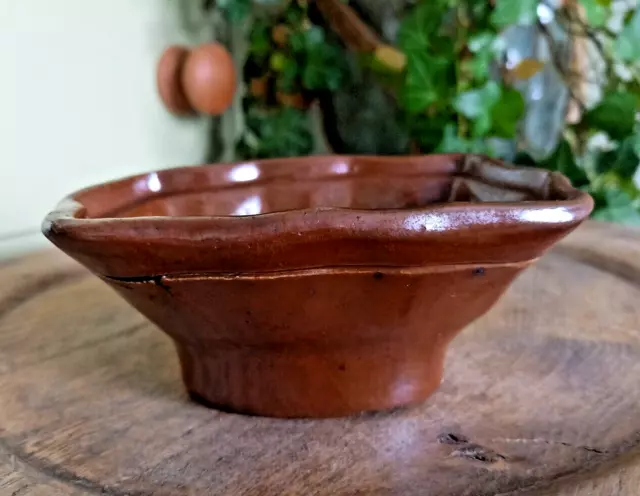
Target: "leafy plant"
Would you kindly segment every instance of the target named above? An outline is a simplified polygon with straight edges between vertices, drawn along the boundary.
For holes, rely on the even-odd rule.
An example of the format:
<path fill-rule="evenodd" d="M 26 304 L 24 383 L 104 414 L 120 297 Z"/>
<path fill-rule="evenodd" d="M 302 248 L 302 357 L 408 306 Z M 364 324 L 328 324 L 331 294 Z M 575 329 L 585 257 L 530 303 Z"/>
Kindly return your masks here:
<path fill-rule="evenodd" d="M 414 124 L 414 138 L 423 152 L 444 151 L 491 152 L 488 138 L 515 138 L 517 125 L 525 110 L 524 101 L 520 93 L 491 74 L 492 65 L 500 52 L 498 33 L 499 26 L 530 18 L 530 2 L 497 2 L 495 9 L 489 9 L 487 2 L 422 1 L 405 17 L 401 26 L 398 46 L 407 56 L 404 84 L 399 87 L 398 99 L 404 111 L 417 116 L 417 120 L 430 121 L 431 132 L 440 134 L 435 147 L 426 146 L 421 136 L 425 125 Z"/>
<path fill-rule="evenodd" d="M 569 3 L 555 11 L 536 0 L 496 0 L 493 5 L 483 0 L 422 0 L 404 16 L 397 45 L 407 57 L 400 83 L 392 87 L 414 141 L 422 152 L 475 152 L 504 157 L 504 148 L 495 146 L 509 139 L 516 147 L 507 148 L 507 158 L 561 172 L 569 177 L 575 185 L 589 191 L 596 199 L 595 217 L 630 223 L 640 223 L 640 198 L 638 168 L 640 161 L 640 137 L 638 121 L 640 94 L 640 9 L 628 11 L 618 35 L 606 26 L 611 14 L 611 2 L 604 0 L 583 0 L 577 8 Z M 533 157 L 518 135 L 526 110 L 521 88 L 524 83 L 542 70 L 552 71 L 564 81 L 570 95 L 569 102 L 580 110 L 577 122 L 566 124 L 555 149 L 546 155 Z M 599 84 L 603 95 L 599 102 L 589 108 L 576 91 L 584 75 L 576 73 L 563 57 L 563 49 L 549 31 L 549 17 L 554 18 L 555 26 L 576 42 L 587 44 L 597 55 L 605 76 Z M 529 25 L 539 33 L 551 53 L 549 59 L 525 58 L 514 63 L 507 60 L 508 47 L 502 31 L 511 25 Z M 606 141 L 606 151 L 591 145 L 597 135 Z"/>
<path fill-rule="evenodd" d="M 307 119 L 305 113 L 298 109 L 290 107 L 267 109 L 256 107 L 252 107 L 247 110 L 246 117 L 246 130 L 237 147 L 238 154 L 245 158 L 261 158 L 298 156 L 308 154 L 313 145 L 313 136 L 307 124 Z"/>
<path fill-rule="evenodd" d="M 319 93 L 339 89 L 345 77 L 344 50 L 334 41 L 329 39 L 325 30 L 309 21 L 307 1 L 290 1 L 274 19 L 259 18 L 253 21 L 248 38 L 249 42 L 248 55 L 244 68 L 244 78 L 248 85 L 248 91 L 243 103 L 245 114 L 245 129 L 237 147 L 237 153 L 246 158 L 305 155 L 311 153 L 314 143 L 306 110 Z M 227 0 L 230 14 L 232 0 Z M 248 13 L 242 10 L 244 17 Z"/>
<path fill-rule="evenodd" d="M 640 162 L 640 8 L 630 6 L 618 28 L 610 22 L 613 14 L 611 0 L 575 0 L 554 8 L 538 0 L 419 0 L 404 14 L 394 47 L 381 44 L 371 53 L 358 54 L 357 59 L 397 101 L 397 125 L 405 129 L 413 148 L 421 152 L 479 152 L 564 173 L 577 186 L 591 193 L 596 201 L 595 218 L 640 224 L 640 174 L 637 167 Z M 311 151 L 312 141 L 306 111 L 316 96 L 339 91 L 347 84 L 347 48 L 335 42 L 325 25 L 311 23 L 307 0 L 289 0 L 275 17 L 254 19 L 249 37 L 249 51 L 244 74 L 249 89 L 245 102 L 246 130 L 237 149 L 242 155 L 253 157 L 306 154 Z M 562 82 L 568 95 L 566 107 L 558 110 L 568 116 L 548 151 L 531 150 L 523 135 L 523 122 L 529 105 L 525 100 L 527 83 L 542 73 Z M 531 55 L 513 60 L 505 30 L 514 25 L 529 26 L 546 45 L 545 56 Z M 571 63 L 570 51 L 579 44 L 597 57 L 596 71 L 587 71 Z M 230 20 L 246 17 L 251 0 L 225 0 L 219 5 Z M 586 83 L 599 98 L 593 99 L 583 91 Z"/>
<path fill-rule="evenodd" d="M 216 4 L 230 22 L 234 23 L 242 21 L 250 14 L 252 7 L 252 0 L 217 0 Z"/>

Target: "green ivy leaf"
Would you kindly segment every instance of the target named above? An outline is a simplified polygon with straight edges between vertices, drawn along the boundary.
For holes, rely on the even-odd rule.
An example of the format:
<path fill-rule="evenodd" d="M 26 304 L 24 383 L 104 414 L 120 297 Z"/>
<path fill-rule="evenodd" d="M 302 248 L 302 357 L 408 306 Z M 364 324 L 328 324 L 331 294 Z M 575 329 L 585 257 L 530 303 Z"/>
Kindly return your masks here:
<path fill-rule="evenodd" d="M 487 80 L 490 75 L 491 64 L 495 57 L 492 50 L 489 48 L 485 48 L 474 54 L 473 58 L 466 59 L 461 62 L 461 70 L 470 75 L 477 81 L 480 82 Z"/>
<path fill-rule="evenodd" d="M 344 77 L 344 74 L 340 67 L 327 62 L 323 57 L 322 63 L 309 62 L 303 69 L 302 78 L 303 88 L 310 90 L 325 90 L 335 91 L 340 88 Z"/>
<path fill-rule="evenodd" d="M 277 81 L 278 89 L 286 93 L 290 93 L 295 91 L 296 87 L 296 83 L 299 75 L 298 66 L 295 61 L 291 58 L 286 58 L 278 79 Z"/>
<path fill-rule="evenodd" d="M 491 157 L 497 157 L 495 150 L 491 147 L 487 141 L 481 138 L 476 138 L 471 140 L 470 139 L 468 153 L 478 154 L 482 154 L 487 155 Z"/>
<path fill-rule="evenodd" d="M 471 119 L 477 118 L 483 114 L 488 113 L 492 106 L 497 102 L 500 97 L 501 92 L 500 87 L 495 81 L 489 81 L 486 85 L 478 89 L 470 90 L 460 94 L 457 97 L 453 102 L 454 108 L 465 116 Z"/>
<path fill-rule="evenodd" d="M 617 151 L 616 161 L 612 164 L 612 169 L 618 173 L 623 178 L 628 179 L 632 179 L 640 162 L 640 158 L 637 154 L 635 144 L 635 136 L 629 136 L 623 140 Z"/>
<path fill-rule="evenodd" d="M 398 46 L 407 56 L 404 82 L 399 92 L 399 102 L 402 108 L 410 114 L 418 114 L 423 112 L 434 103 L 439 102 L 446 106 L 448 97 L 455 85 L 453 46 L 452 40 L 441 35 L 440 31 L 443 24 L 442 19 L 450 8 L 450 0 L 432 0 L 418 3 L 403 19 L 398 36 Z M 439 53 L 433 57 L 432 53 Z"/>
<path fill-rule="evenodd" d="M 640 8 L 638 8 L 629 19 L 615 41 L 614 48 L 615 54 L 622 60 L 628 62 L 637 62 L 640 58 Z"/>
<path fill-rule="evenodd" d="M 615 150 L 604 152 L 599 154 L 596 159 L 596 170 L 603 174 L 612 171 L 623 180 L 632 178 L 640 162 L 640 158 L 635 149 L 636 136 L 628 136 L 621 142 L 619 147 Z"/>
<path fill-rule="evenodd" d="M 325 90 L 336 91 L 341 85 L 345 76 L 345 69 L 343 56 L 339 47 L 326 39 L 323 29 L 318 26 L 314 26 L 302 32 L 294 32 L 289 39 L 290 45 L 300 63 L 300 68 L 303 88 L 310 90 Z"/>
<path fill-rule="evenodd" d="M 468 8 L 469 17 L 477 19 L 485 20 L 490 13 L 493 9 L 493 3 L 482 0 L 472 0 L 465 2 L 467 10 Z M 453 7 L 459 6 L 460 2 L 457 0 L 451 0 L 450 4 Z"/>
<path fill-rule="evenodd" d="M 449 61 L 441 57 L 433 57 L 424 52 L 420 53 L 412 53 L 407 60 L 407 71 L 403 90 L 400 95 L 400 102 L 405 110 L 411 114 L 415 114 L 423 112 L 432 104 L 442 98 L 447 88 L 446 72 L 450 65 Z"/>
<path fill-rule="evenodd" d="M 304 65 L 302 76 L 302 83 L 304 88 L 310 90 L 326 90 L 335 91 L 340 88 L 345 77 L 344 66 L 339 63 L 341 55 L 340 51 L 328 46 L 323 49 L 316 52 L 312 52 Z"/>
<path fill-rule="evenodd" d="M 501 97 L 491 110 L 492 130 L 492 134 L 498 137 L 511 139 L 515 137 L 518 124 L 525 111 L 525 102 L 520 92 L 512 88 L 507 88 L 503 90 Z"/>
<path fill-rule="evenodd" d="M 495 81 L 489 81 L 483 87 L 465 92 L 458 95 L 453 102 L 454 108 L 463 115 L 473 121 L 474 125 L 474 134 L 478 136 L 486 134 L 491 128 L 492 123 L 491 114 L 492 109 L 499 99 L 501 95 L 501 88 Z"/>
<path fill-rule="evenodd" d="M 604 5 L 602 0 L 580 0 L 580 2 L 584 8 L 588 24 L 592 27 L 599 27 L 604 25 L 610 16 L 610 10 L 607 5 Z"/>
<path fill-rule="evenodd" d="M 457 135 L 457 126 L 454 124 L 447 124 L 445 127 L 442 140 L 435 150 L 438 153 L 476 153 L 480 154 L 491 155 L 491 150 L 484 139 L 477 138 L 470 140 L 465 139 Z"/>
<path fill-rule="evenodd" d="M 447 0 L 429 0 L 417 4 L 404 18 L 401 24 L 398 35 L 398 45 L 401 50 L 406 53 L 413 51 L 421 52 L 427 50 L 431 45 L 434 37 L 442 26 L 442 17 L 449 8 Z"/>
<path fill-rule="evenodd" d="M 316 47 L 321 45 L 325 43 L 325 34 L 323 30 L 318 26 L 313 26 L 308 29 L 304 31 L 304 37 L 307 47 Z"/>
<path fill-rule="evenodd" d="M 623 224 L 640 226 L 640 212 L 633 204 L 631 196 L 625 191 L 618 189 L 609 188 L 600 194 L 600 202 L 606 205 L 599 209 L 593 214 L 593 218 L 604 221 L 614 222 Z"/>
<path fill-rule="evenodd" d="M 481 82 L 489 78 L 492 63 L 499 55 L 503 48 L 503 41 L 496 33 L 488 31 L 483 31 L 470 38 L 467 46 L 474 56 L 460 61 L 462 71 L 472 76 L 476 81 Z"/>
<path fill-rule="evenodd" d="M 631 93 L 619 91 L 606 94 L 600 103 L 594 108 L 585 114 L 583 118 L 582 123 L 589 127 L 601 130 L 607 133 L 612 139 L 621 140 L 630 135 L 633 131 L 637 109 L 637 101 L 635 96 Z"/>
<path fill-rule="evenodd" d="M 496 0 L 495 4 L 495 8 L 491 18 L 492 23 L 499 28 L 517 24 L 522 25 L 526 25 L 533 24 L 537 18 L 537 12 L 538 0 Z"/>
<path fill-rule="evenodd" d="M 294 31 L 289 35 L 288 40 L 289 46 L 294 53 L 304 53 L 306 45 L 305 35 L 305 31 Z"/>
<path fill-rule="evenodd" d="M 565 175 L 572 183 L 573 187 L 582 187 L 589 184 L 589 180 L 586 173 L 577 163 L 572 149 L 569 143 L 564 138 L 559 144 L 555 151 L 543 162 L 538 165 L 550 170 L 557 171 Z"/>
<path fill-rule="evenodd" d="M 457 132 L 457 127 L 453 124 L 450 123 L 445 126 L 442 140 L 435 151 L 438 153 L 466 153 L 469 147 L 468 142 L 460 137 Z"/>
<path fill-rule="evenodd" d="M 244 157 L 251 158 L 283 157 L 307 155 L 313 150 L 313 136 L 310 129 L 309 121 L 303 111 L 288 106 L 271 112 L 253 107 L 249 109 L 246 118 L 246 125 L 252 136 L 252 140 L 242 140 L 238 146 Z"/>
<path fill-rule="evenodd" d="M 249 37 L 249 53 L 261 60 L 268 56 L 272 49 L 272 45 L 270 35 L 270 25 L 263 21 L 256 21 L 253 25 Z"/>
<path fill-rule="evenodd" d="M 487 31 L 483 31 L 471 37 L 468 42 L 468 46 L 469 50 L 473 53 L 477 53 L 481 51 L 481 50 L 490 49 L 495 41 L 497 36 L 494 32 Z"/>
<path fill-rule="evenodd" d="M 636 155 L 640 156 L 640 129 L 636 129 L 636 130 L 633 135 L 629 137 L 633 147 L 633 149 Z"/>
<path fill-rule="evenodd" d="M 597 152 L 595 159 L 595 171 L 599 174 L 605 174 L 609 170 L 611 166 L 616 160 L 617 150 L 608 150 L 606 151 L 601 151 Z"/>
<path fill-rule="evenodd" d="M 306 8 L 300 5 L 300 2 L 287 2 L 287 7 L 284 13 L 285 19 L 287 24 L 291 25 L 296 26 L 300 25 L 306 18 Z"/>
<path fill-rule="evenodd" d="M 411 114 L 407 112 L 403 112 L 398 115 L 398 121 L 404 128 L 408 130 L 410 135 L 418 146 L 422 153 L 433 153 L 443 138 L 446 126 L 455 122 L 456 116 L 450 108 L 445 108 L 433 115 L 428 115 L 427 113 Z"/>

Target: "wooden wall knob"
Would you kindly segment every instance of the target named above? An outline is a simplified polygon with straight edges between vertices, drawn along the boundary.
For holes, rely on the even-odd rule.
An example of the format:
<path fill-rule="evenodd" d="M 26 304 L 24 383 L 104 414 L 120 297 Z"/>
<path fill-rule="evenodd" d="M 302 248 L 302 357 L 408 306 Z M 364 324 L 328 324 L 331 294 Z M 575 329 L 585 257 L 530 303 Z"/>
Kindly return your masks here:
<path fill-rule="evenodd" d="M 193 49 L 186 58 L 181 75 L 182 88 L 190 105 L 198 111 L 206 114 L 217 115 L 221 114 L 231 106 L 236 88 L 236 73 L 231 54 L 224 46 L 218 43 L 207 43 Z"/>
<path fill-rule="evenodd" d="M 188 115 L 194 113 L 194 109 L 190 104 L 184 92 L 181 80 L 181 76 L 184 64 L 190 51 L 186 47 L 174 45 L 167 48 L 160 57 L 157 67 L 157 86 L 159 95 L 166 108 L 171 112 L 177 115 Z"/>

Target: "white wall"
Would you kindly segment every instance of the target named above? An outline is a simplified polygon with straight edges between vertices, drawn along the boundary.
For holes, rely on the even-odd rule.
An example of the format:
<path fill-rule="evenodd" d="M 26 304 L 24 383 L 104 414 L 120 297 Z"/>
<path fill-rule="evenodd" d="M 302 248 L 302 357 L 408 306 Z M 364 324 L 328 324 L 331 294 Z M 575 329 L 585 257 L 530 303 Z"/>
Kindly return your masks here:
<path fill-rule="evenodd" d="M 210 38 L 211 24 L 197 11 L 200 0 L 0 0 L 0 256 L 40 244 L 39 225 L 44 215 L 61 197 L 75 189 L 107 179 L 166 166 L 202 162 L 206 148 L 208 122 L 203 119 L 176 119 L 166 112 L 157 97 L 155 86 L 155 64 L 163 48 L 172 43 L 196 42 Z"/>

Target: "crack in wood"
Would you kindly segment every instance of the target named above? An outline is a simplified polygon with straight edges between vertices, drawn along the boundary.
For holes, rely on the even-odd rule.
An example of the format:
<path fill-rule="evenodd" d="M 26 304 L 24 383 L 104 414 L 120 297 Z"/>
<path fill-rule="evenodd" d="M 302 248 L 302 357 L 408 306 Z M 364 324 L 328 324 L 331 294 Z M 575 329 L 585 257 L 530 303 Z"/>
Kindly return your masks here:
<path fill-rule="evenodd" d="M 584 445 L 575 445 L 567 442 L 544 439 L 545 438 L 494 438 L 488 442 L 517 443 L 527 444 L 525 443 L 536 444 L 559 445 L 571 448 L 595 453 L 603 455 L 610 453 L 606 450 L 600 449 Z"/>
<path fill-rule="evenodd" d="M 508 457 L 492 449 L 479 444 L 470 442 L 466 436 L 456 433 L 445 433 L 438 436 L 437 440 L 441 444 L 457 446 L 460 447 L 451 452 L 451 456 L 455 456 L 486 463 L 495 463 L 502 460 L 507 460 Z M 584 445 L 575 445 L 567 442 L 561 441 L 550 440 L 542 438 L 495 438 L 488 441 L 490 443 L 510 443 L 533 444 L 542 444 L 568 447 L 573 449 L 582 450 L 602 455 L 610 454 L 606 450 Z"/>
<path fill-rule="evenodd" d="M 456 433 L 446 433 L 439 435 L 437 439 L 440 444 L 456 445 L 469 443 L 469 441 L 466 437 L 460 434 Z"/>
<path fill-rule="evenodd" d="M 468 444 L 455 450 L 451 454 L 451 456 L 455 456 L 471 460 L 492 464 L 502 460 L 506 460 L 507 457 L 490 448 L 477 444 Z"/>

